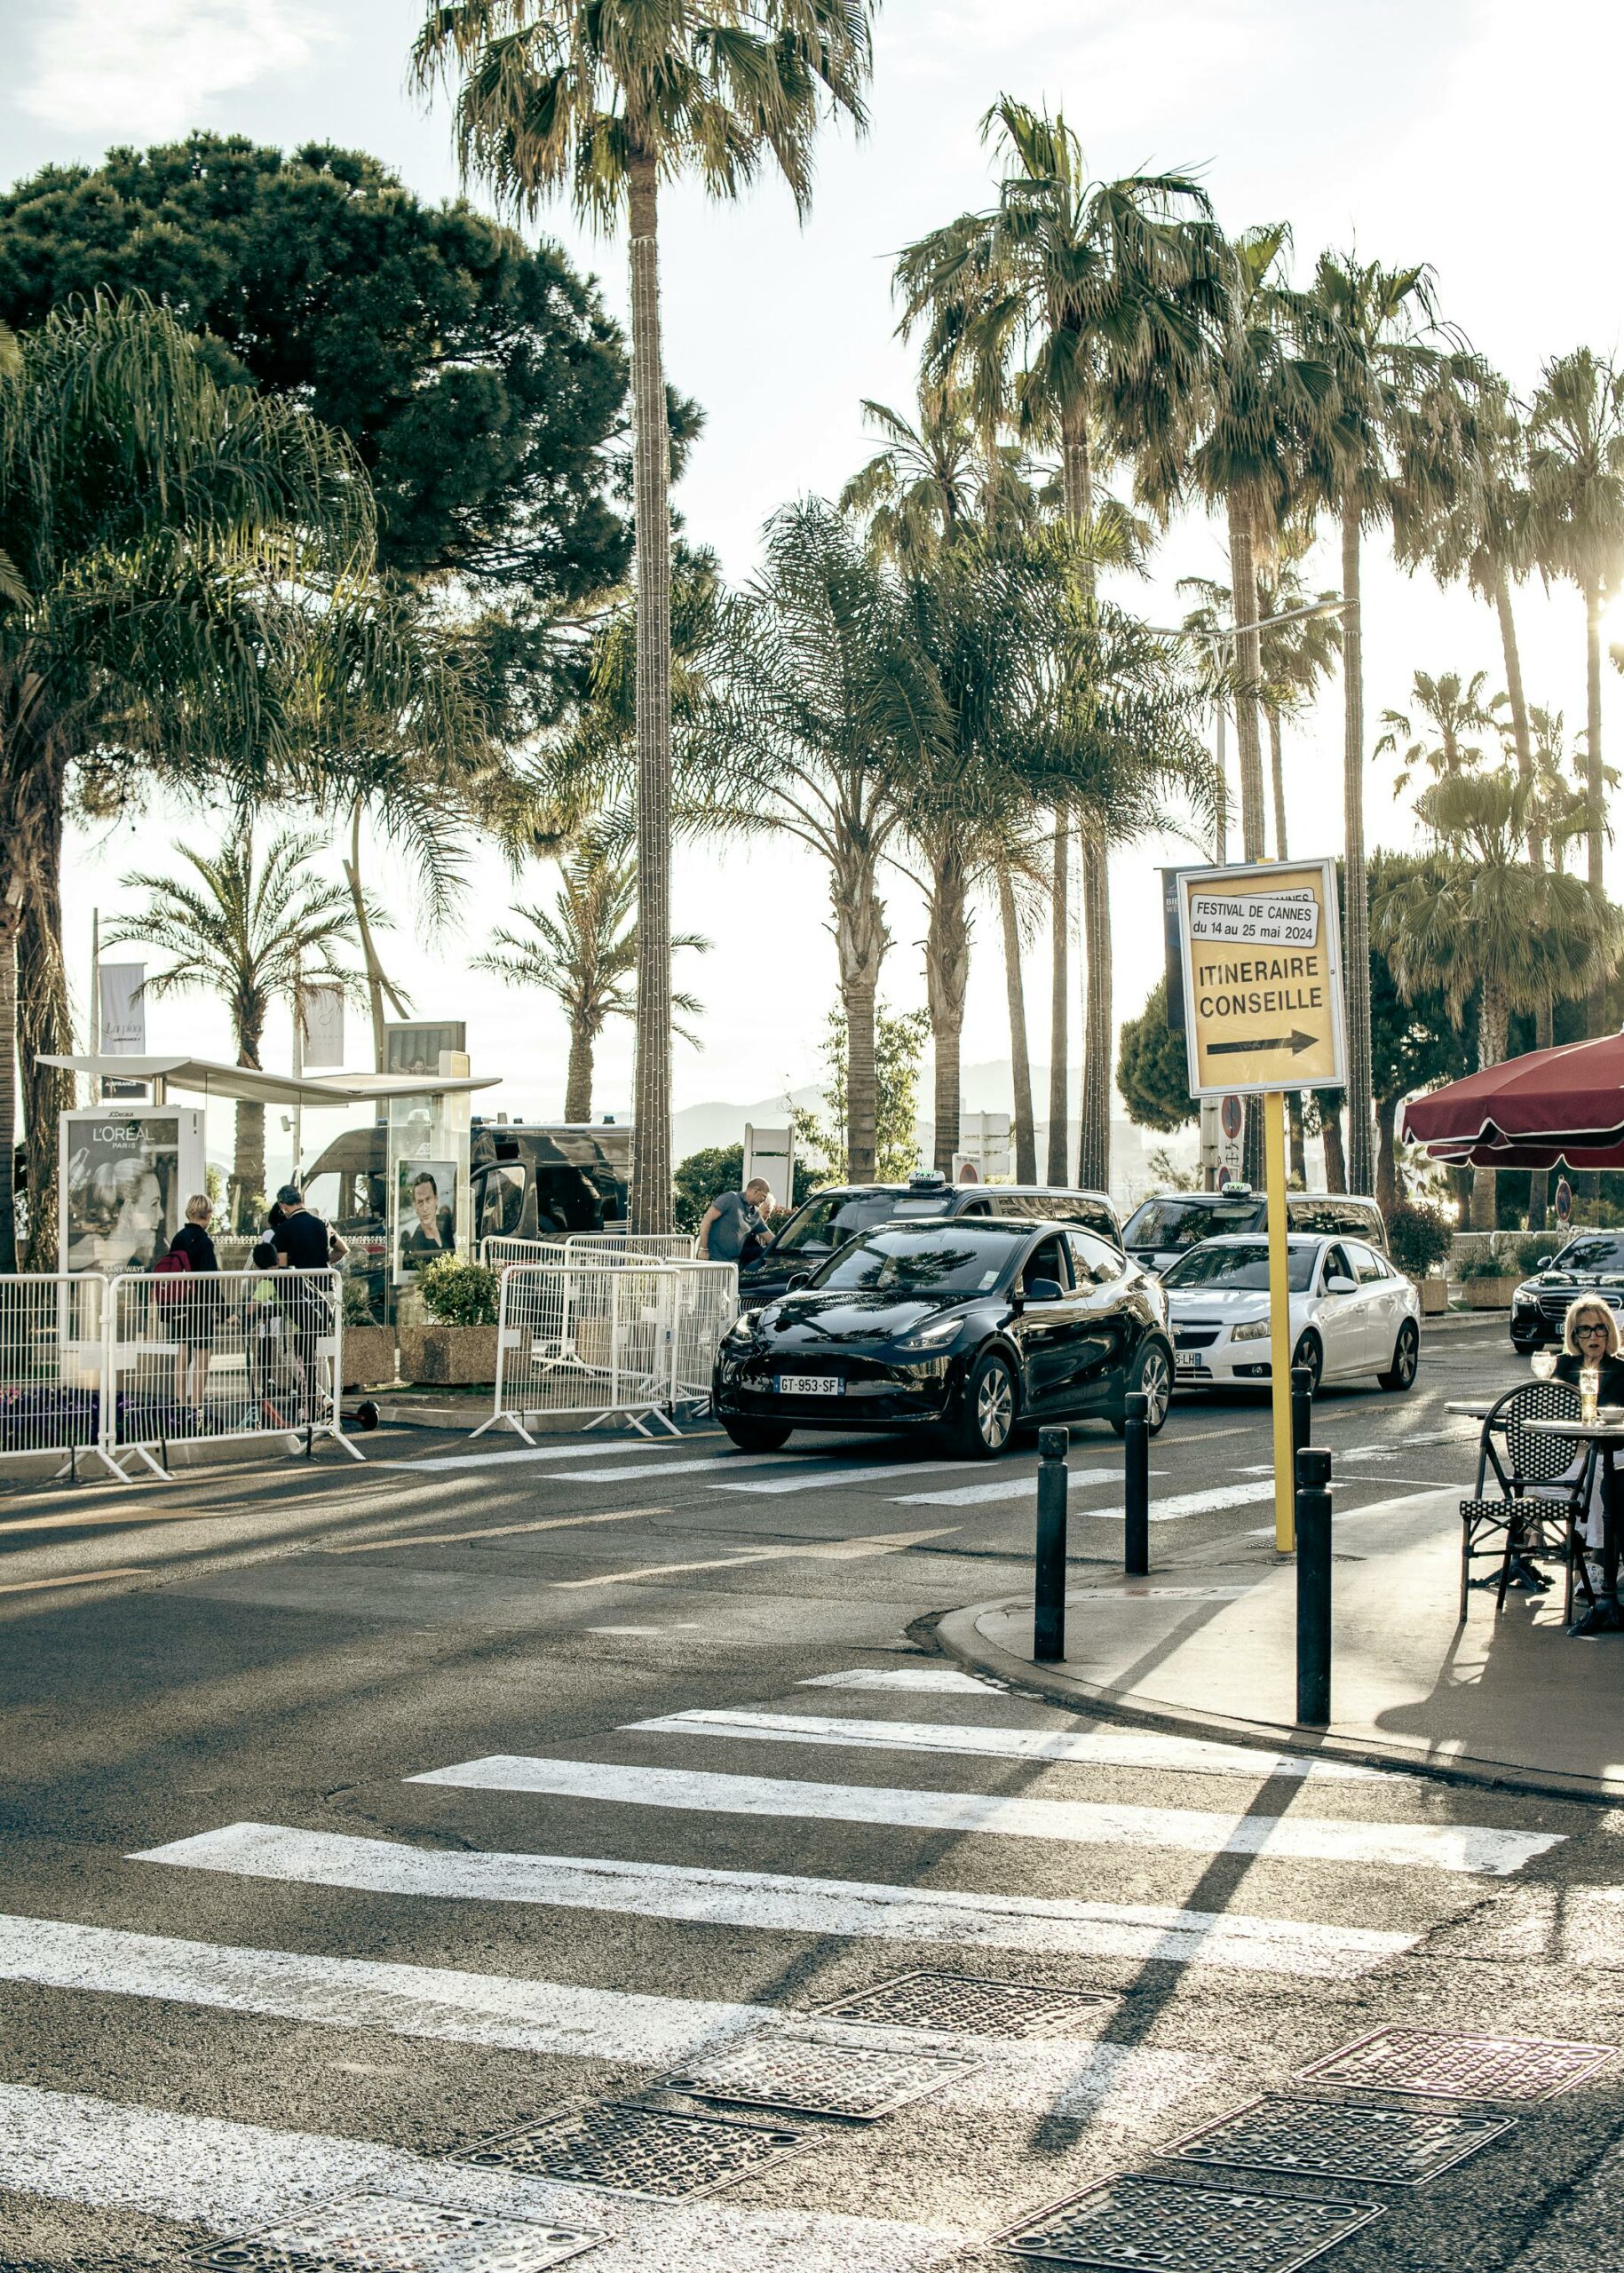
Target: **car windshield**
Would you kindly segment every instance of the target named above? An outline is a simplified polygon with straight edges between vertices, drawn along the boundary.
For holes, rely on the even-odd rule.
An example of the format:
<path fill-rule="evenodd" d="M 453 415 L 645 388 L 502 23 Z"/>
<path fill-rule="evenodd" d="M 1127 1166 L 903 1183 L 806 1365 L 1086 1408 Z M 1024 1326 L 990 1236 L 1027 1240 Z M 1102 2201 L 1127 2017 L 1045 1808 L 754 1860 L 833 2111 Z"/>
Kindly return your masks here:
<path fill-rule="evenodd" d="M 823 1289 L 867 1289 L 894 1291 L 897 1295 L 966 1295 L 991 1290 L 1022 1249 L 1029 1235 L 1025 1228 L 959 1220 L 950 1227 L 925 1230 L 899 1225 L 870 1233 L 834 1257 L 815 1274 L 812 1285 Z"/>
<path fill-rule="evenodd" d="M 1269 1284 L 1268 1249 L 1265 1240 L 1240 1244 L 1201 1247 L 1186 1255 L 1165 1274 L 1164 1284 L 1171 1290 L 1238 1290 L 1267 1292 Z M 1311 1287 L 1318 1251 L 1314 1247 L 1288 1247 L 1288 1287 L 1292 1293 L 1304 1293 Z"/>
<path fill-rule="evenodd" d="M 1145 1200 L 1129 1219 L 1122 1233 L 1124 1247 L 1161 1251 L 1190 1249 L 1218 1235 L 1255 1228 L 1258 1202 L 1252 1198 L 1208 1206 L 1175 1199 Z"/>
<path fill-rule="evenodd" d="M 1624 1238 L 1603 1234 L 1576 1236 L 1556 1256 L 1555 1267 L 1562 1271 L 1581 1273 L 1604 1273 L 1624 1272 Z"/>
<path fill-rule="evenodd" d="M 773 1253 L 813 1255 L 828 1253 L 850 1238 L 894 1219 L 902 1211 L 913 1216 L 945 1216 L 953 1202 L 950 1192 L 911 1198 L 897 1192 L 876 1190 L 859 1193 L 837 1192 L 814 1196 L 775 1239 Z"/>

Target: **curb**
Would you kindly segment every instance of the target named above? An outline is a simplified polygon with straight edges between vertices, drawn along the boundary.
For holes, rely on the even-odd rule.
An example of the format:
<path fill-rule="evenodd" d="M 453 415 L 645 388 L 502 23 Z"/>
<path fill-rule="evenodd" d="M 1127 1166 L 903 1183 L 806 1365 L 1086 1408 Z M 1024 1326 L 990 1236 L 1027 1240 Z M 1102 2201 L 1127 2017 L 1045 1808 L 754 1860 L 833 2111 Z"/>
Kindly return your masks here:
<path fill-rule="evenodd" d="M 962 1607 L 941 1615 L 933 1630 L 941 1646 L 967 1669 L 1058 1705 L 1135 1727 L 1259 1749 L 1376 1767 L 1443 1782 L 1614 1806 L 1624 1804 L 1624 1783 L 1585 1776 L 1528 1770 L 1463 1754 L 1444 1758 L 1395 1745 L 1333 1735 L 1299 1724 L 1253 1721 L 1145 1701 L 1004 1651 L 978 1631 L 978 1621 L 988 1613 L 1026 1606 L 1028 1597 L 1018 1595 Z"/>

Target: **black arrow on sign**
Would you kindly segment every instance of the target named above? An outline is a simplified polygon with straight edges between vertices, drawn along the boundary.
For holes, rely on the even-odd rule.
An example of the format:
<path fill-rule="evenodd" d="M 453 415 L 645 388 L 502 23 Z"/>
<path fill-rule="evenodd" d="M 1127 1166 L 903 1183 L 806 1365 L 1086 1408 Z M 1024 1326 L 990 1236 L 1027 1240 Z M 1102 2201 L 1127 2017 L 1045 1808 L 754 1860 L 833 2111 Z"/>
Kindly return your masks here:
<path fill-rule="evenodd" d="M 1278 1037 L 1243 1041 L 1226 1041 L 1208 1045 L 1206 1055 L 1247 1054 L 1289 1049 L 1293 1055 L 1300 1054 L 1302 1050 L 1315 1046 L 1318 1037 L 1295 1029 L 1288 1037 Z"/>

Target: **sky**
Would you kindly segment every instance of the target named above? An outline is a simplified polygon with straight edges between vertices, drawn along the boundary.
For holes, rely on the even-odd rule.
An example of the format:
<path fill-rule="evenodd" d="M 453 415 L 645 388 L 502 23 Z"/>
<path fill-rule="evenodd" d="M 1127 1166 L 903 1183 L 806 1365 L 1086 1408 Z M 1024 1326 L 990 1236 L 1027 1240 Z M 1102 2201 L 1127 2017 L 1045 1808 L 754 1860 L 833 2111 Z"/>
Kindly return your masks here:
<path fill-rule="evenodd" d="M 677 499 L 688 530 L 738 579 L 751 572 L 764 520 L 797 494 L 834 495 L 868 452 L 861 400 L 911 406 L 912 352 L 896 336 L 891 265 L 904 243 L 989 196 L 992 161 L 978 124 L 1000 91 L 1064 109 L 1098 176 L 1172 166 L 1199 172 L 1225 226 L 1288 220 L 1301 275 L 1327 245 L 1390 263 L 1430 262 L 1445 314 L 1524 392 L 1547 359 L 1579 345 L 1620 350 L 1613 103 L 1624 59 L 1624 18 L 1604 0 L 888 0 L 879 12 L 868 135 L 827 131 L 811 218 L 800 226 L 785 191 L 765 180 L 736 209 L 678 188 L 663 207 L 663 307 L 669 379 L 703 405 L 708 423 Z M 288 146 L 316 139 L 369 148 L 427 199 L 458 192 L 447 101 L 426 107 L 406 82 L 420 0 L 0 0 L 11 64 L 0 114 L 12 176 L 205 128 Z M 677 1045 L 675 1103 L 761 1100 L 813 1078 L 836 978 L 823 878 L 803 853 L 758 842 L 745 853 L 681 850 L 673 919 L 713 942 L 679 974 L 705 1005 L 701 1051 Z M 421 1017 L 467 1016 L 475 1070 L 503 1075 L 495 1103 L 527 1116 L 560 1112 L 566 1034 L 553 1006 L 467 968 L 484 926 L 513 899 L 551 896 L 551 879 L 477 854 L 460 923 L 431 939 L 381 854 L 375 879 L 400 912 L 385 958 Z M 1370 543 L 1365 595 L 1367 717 L 1405 702 L 1414 669 L 1502 674 L 1493 614 L 1465 595 L 1394 570 Z M 86 992 L 91 908 L 115 913 L 126 870 L 164 865 L 176 842 L 210 842 L 214 819 L 154 812 L 116 831 L 73 840 L 66 878 L 70 970 Z M 1335 683 L 1287 741 L 1292 852 L 1341 851 L 1341 690 Z M 1583 618 L 1575 591 L 1534 584 L 1517 601 L 1528 694 L 1583 724 Z M 1152 869 L 1188 849 L 1177 840 L 1129 848 L 1113 863 L 1117 1016 L 1135 1015 L 1161 968 Z M 1171 531 L 1145 583 L 1116 593 L 1156 622 L 1177 620 L 1179 575 L 1227 576 L 1220 530 L 1197 516 Z M 994 911 L 981 908 L 964 1039 L 965 1064 L 1004 1058 L 1009 1037 Z M 892 944 L 882 994 L 899 1010 L 923 1001 L 918 897 L 898 877 L 887 886 Z M 152 1007 L 149 1046 L 229 1055 L 224 1010 L 202 997 Z M 599 276 L 610 306 L 623 313 L 623 245 L 582 233 L 561 210 L 540 225 Z M 1366 787 L 1372 842 L 1402 845 L 1412 831 L 1385 764 L 1370 765 Z M 622 1111 L 630 1089 L 629 1027 L 600 1049 L 597 1105 Z M 1316 589 L 1338 582 L 1334 532 L 1305 568 Z M 1606 673 L 1606 741 L 1624 725 L 1624 685 Z M 1029 1002 L 1048 1000 L 1047 955 L 1039 950 L 1027 974 Z M 266 1062 L 286 1062 L 287 1021 L 269 1034 Z M 364 1064 L 367 1036 L 352 1013 L 350 1063 Z M 1007 1107 L 1008 1097 L 970 1090 L 966 1107 Z"/>

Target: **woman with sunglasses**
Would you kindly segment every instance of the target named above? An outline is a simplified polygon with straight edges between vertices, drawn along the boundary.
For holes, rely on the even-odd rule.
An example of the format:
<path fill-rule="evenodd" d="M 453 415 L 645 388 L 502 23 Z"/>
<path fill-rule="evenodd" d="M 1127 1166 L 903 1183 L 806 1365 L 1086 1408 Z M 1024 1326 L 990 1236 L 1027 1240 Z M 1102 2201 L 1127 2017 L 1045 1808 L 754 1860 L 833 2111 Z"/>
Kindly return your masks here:
<path fill-rule="evenodd" d="M 1565 1316 L 1562 1352 L 1556 1363 L 1554 1377 L 1578 1387 L 1582 1368 L 1595 1366 L 1599 1375 L 1598 1401 L 1601 1406 L 1624 1406 L 1624 1355 L 1620 1354 L 1620 1332 L 1616 1312 L 1596 1296 L 1581 1296 L 1573 1303 Z M 1584 1532 L 1586 1548 L 1599 1553 L 1604 1539 L 1602 1495 L 1603 1465 L 1598 1459 L 1595 1466 Z"/>

